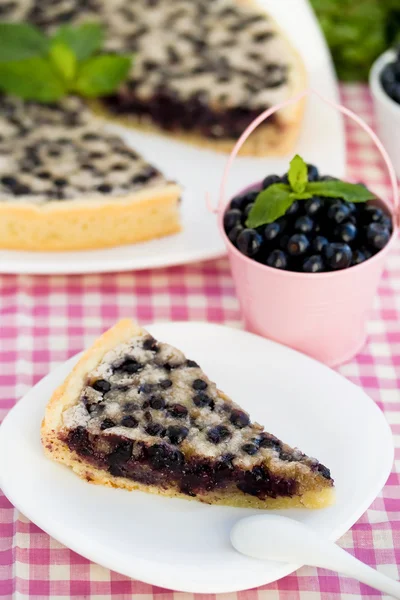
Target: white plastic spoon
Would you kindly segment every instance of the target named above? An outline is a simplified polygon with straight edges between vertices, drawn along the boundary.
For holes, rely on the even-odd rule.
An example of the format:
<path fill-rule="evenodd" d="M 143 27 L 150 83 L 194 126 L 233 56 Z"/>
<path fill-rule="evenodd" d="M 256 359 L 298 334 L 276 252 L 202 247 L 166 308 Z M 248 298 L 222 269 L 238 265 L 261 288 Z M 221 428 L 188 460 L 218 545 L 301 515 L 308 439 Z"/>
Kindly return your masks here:
<path fill-rule="evenodd" d="M 235 549 L 241 553 L 254 558 L 315 566 L 330 569 L 350 576 L 400 600 L 400 583 L 389 578 L 361 562 L 349 554 L 334 543 L 321 537 L 309 527 L 298 521 L 274 514 L 253 516 L 241 519 L 233 527 L 231 533 L 231 542 Z"/>

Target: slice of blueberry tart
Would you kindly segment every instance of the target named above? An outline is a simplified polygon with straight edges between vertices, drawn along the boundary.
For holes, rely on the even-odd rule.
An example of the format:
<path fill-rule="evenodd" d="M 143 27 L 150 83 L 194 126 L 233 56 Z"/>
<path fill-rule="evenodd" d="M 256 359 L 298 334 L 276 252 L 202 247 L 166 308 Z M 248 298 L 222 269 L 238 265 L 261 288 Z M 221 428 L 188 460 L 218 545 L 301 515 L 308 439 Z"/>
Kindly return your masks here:
<path fill-rule="evenodd" d="M 101 336 L 83 356 L 63 384 L 55 392 L 47 407 L 42 426 L 42 443 L 47 456 L 70 467 L 80 476 L 90 482 L 131 490 L 136 489 L 172 497 L 192 498 L 206 503 L 259 508 L 307 507 L 316 508 L 327 506 L 333 501 L 333 482 L 328 468 L 264 431 L 262 426 L 251 421 L 249 415 L 217 388 L 195 361 L 187 359 L 182 352 L 166 343 L 160 342 L 130 320 L 123 320 Z"/>
<path fill-rule="evenodd" d="M 157 169 L 124 143 L 122 138 L 107 131 L 78 98 L 70 97 L 55 105 L 45 105 L 2 96 L 0 102 L 0 248 L 23 250 L 73 250 L 108 247 L 137 242 L 175 233 L 180 230 L 179 206 L 180 188 L 174 183 L 167 180 Z"/>

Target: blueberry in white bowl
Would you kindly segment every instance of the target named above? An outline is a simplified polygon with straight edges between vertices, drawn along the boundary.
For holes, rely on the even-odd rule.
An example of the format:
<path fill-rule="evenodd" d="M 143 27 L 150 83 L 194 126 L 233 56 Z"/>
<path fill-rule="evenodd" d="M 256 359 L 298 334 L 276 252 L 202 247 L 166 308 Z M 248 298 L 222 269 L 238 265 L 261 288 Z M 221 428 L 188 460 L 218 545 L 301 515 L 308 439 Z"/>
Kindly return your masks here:
<path fill-rule="evenodd" d="M 310 274 L 334 271 L 356 267 L 384 248 L 389 241 L 393 231 L 392 217 L 383 205 L 365 185 L 348 183 L 326 175 L 321 175 L 315 165 L 308 164 L 297 154 L 291 161 L 289 171 L 282 176 L 268 174 L 257 188 L 235 196 L 230 203 L 224 215 L 224 229 L 231 243 L 244 255 L 253 260 L 272 268 Z"/>
<path fill-rule="evenodd" d="M 388 96 L 397 103 L 400 104 L 400 45 L 397 49 L 393 59 L 384 66 L 380 74 L 380 81 L 383 88 Z"/>

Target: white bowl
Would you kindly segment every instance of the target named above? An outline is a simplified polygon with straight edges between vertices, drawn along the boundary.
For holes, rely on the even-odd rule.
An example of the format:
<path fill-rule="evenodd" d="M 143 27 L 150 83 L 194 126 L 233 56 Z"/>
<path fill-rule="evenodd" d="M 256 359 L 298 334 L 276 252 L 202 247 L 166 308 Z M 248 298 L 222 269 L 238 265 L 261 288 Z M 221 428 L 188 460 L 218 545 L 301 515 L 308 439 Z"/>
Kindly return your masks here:
<path fill-rule="evenodd" d="M 395 52 L 392 50 L 388 50 L 377 59 L 373 65 L 370 72 L 369 82 L 374 104 L 375 113 L 377 121 L 378 134 L 390 157 L 399 180 L 400 178 L 400 105 L 388 96 L 381 83 L 380 76 L 384 66 L 395 59 Z"/>

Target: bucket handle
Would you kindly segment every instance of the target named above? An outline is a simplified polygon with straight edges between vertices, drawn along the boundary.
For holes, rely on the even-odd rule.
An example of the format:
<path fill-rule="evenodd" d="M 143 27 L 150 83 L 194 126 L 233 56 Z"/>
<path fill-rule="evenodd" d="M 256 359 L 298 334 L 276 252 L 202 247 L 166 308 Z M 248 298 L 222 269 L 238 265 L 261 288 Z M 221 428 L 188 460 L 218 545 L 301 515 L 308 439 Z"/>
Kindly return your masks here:
<path fill-rule="evenodd" d="M 276 105 L 264 111 L 246 128 L 237 141 L 226 163 L 220 186 L 219 197 L 218 203 L 216 208 L 211 205 L 209 192 L 206 195 L 206 202 L 209 210 L 215 214 L 223 210 L 226 184 L 232 165 L 236 157 L 242 146 L 254 130 L 265 120 L 280 109 L 296 103 L 306 96 L 313 94 L 330 106 L 355 121 L 370 137 L 382 156 L 389 173 L 390 180 L 392 188 L 392 198 L 396 225 L 399 219 L 399 193 L 397 185 L 397 180 L 394 168 L 388 154 L 379 138 L 367 124 L 351 110 L 327 98 L 315 90 L 309 88 L 290 99 Z"/>

